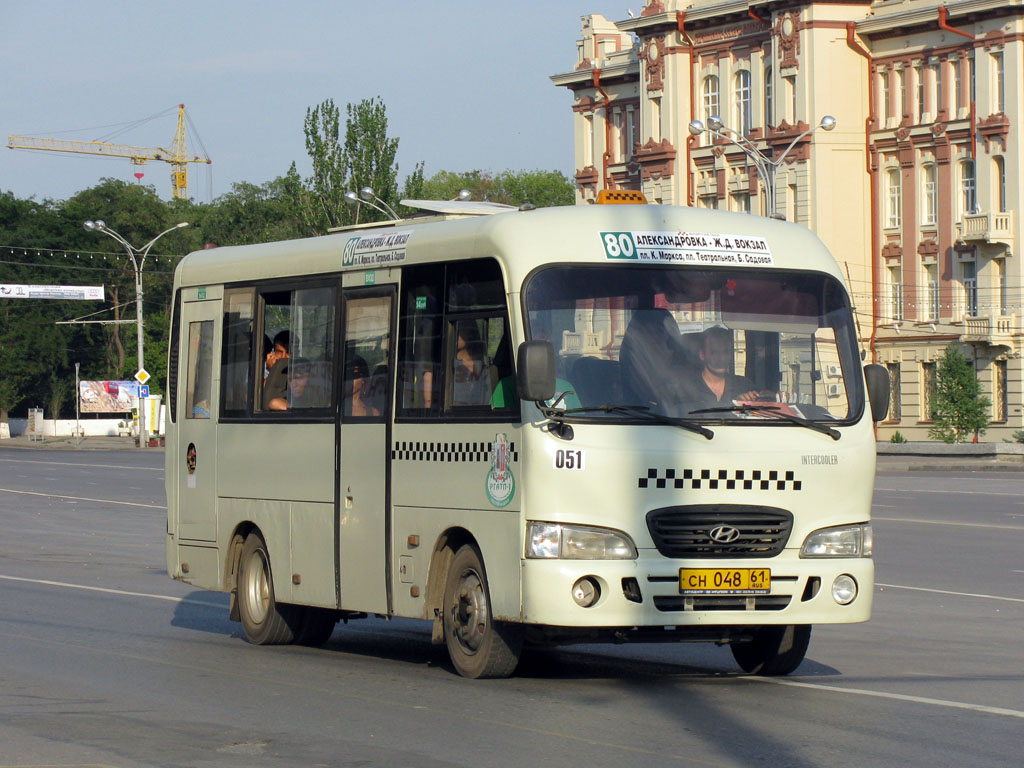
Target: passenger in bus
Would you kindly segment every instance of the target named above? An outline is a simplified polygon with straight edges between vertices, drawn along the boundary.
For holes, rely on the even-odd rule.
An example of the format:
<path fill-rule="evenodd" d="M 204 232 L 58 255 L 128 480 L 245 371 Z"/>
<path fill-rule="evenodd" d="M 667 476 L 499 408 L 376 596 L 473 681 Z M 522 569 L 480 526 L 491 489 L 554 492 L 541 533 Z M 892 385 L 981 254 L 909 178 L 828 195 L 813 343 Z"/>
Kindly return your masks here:
<path fill-rule="evenodd" d="M 380 411 L 371 401 L 369 369 L 366 362 L 361 356 L 352 356 L 346 364 L 345 373 L 345 397 L 343 407 L 344 416 L 357 417 L 365 417 L 380 416 Z"/>
<path fill-rule="evenodd" d="M 265 355 L 265 364 L 267 369 L 261 401 L 263 410 L 287 410 L 288 380 L 288 363 L 290 356 L 290 333 L 286 330 L 282 330 L 274 337 L 272 350 Z M 276 408 L 273 401 L 277 401 Z"/>
<path fill-rule="evenodd" d="M 689 378 L 684 389 L 684 398 L 691 410 L 702 407 L 712 407 L 719 404 L 730 404 L 734 401 L 746 401 L 759 399 L 759 393 L 753 382 L 747 377 L 732 374 L 730 370 L 734 356 L 733 332 L 725 327 L 717 326 L 706 329 L 703 333 L 699 355 L 702 365 L 698 374 Z"/>
<path fill-rule="evenodd" d="M 631 405 L 658 406 L 659 411 L 666 412 L 680 399 L 680 380 L 690 366 L 686 349 L 676 322 L 670 312 L 663 308 L 635 310 L 624 337 L 620 350 L 620 373 L 624 403 Z"/>
<path fill-rule="evenodd" d="M 490 403 L 491 395 L 497 383 L 497 372 L 494 366 L 487 364 L 484 358 L 486 351 L 485 345 L 479 335 L 475 321 L 467 321 L 458 323 L 456 352 L 453 363 L 452 406 L 483 405 Z"/>

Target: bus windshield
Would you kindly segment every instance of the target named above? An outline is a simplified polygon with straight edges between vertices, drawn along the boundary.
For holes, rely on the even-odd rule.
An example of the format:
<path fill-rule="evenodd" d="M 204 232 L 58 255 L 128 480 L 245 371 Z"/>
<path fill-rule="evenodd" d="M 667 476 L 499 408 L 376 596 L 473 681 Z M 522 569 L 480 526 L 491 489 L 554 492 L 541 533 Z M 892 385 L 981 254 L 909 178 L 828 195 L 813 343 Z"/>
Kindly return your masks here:
<path fill-rule="evenodd" d="M 704 423 L 744 423 L 844 422 L 859 419 L 864 406 L 864 392 L 853 318 L 846 291 L 836 279 L 826 274 L 755 268 L 712 268 L 617 266 L 554 266 L 534 273 L 524 290 L 530 338 L 551 341 L 557 360 L 556 398 L 567 419 L 635 420 L 642 415 L 660 415 Z"/>

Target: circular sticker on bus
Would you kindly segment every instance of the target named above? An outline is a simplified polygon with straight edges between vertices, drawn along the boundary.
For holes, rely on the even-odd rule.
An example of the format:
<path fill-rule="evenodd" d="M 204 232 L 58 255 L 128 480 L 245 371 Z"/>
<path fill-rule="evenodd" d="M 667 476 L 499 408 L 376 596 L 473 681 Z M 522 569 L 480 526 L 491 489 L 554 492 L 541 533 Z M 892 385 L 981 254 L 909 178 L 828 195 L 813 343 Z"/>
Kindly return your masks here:
<path fill-rule="evenodd" d="M 513 498 L 515 490 L 515 480 L 510 465 L 510 449 L 506 433 L 498 433 L 492 445 L 490 470 L 487 476 L 485 485 L 488 498 L 491 504 L 499 509 L 507 506 Z"/>
<path fill-rule="evenodd" d="M 189 476 L 195 473 L 197 461 L 197 451 L 194 443 L 189 443 L 186 453 L 186 464 Z"/>

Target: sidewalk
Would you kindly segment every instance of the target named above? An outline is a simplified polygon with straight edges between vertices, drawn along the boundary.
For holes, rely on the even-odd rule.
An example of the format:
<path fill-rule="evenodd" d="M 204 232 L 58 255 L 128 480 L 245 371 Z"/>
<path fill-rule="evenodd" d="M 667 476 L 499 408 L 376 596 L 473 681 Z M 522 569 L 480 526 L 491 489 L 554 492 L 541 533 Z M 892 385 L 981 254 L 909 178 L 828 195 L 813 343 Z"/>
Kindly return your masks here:
<path fill-rule="evenodd" d="M 31 441 L 28 435 L 24 434 L 7 439 L 0 440 L 0 448 L 12 448 L 29 450 L 141 450 L 136 445 L 135 439 L 130 437 L 102 436 L 70 437 L 56 437 L 48 436 L 40 440 Z M 164 451 L 163 446 L 155 448 L 146 448 L 147 451 Z"/>

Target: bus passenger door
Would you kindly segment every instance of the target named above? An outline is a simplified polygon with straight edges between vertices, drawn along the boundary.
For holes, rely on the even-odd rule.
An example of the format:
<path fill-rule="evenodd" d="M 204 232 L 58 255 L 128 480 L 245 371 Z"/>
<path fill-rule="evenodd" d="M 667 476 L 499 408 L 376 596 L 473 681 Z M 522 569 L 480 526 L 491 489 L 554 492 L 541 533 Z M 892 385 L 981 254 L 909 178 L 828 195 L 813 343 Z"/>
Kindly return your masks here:
<path fill-rule="evenodd" d="M 343 288 L 343 367 L 339 435 L 339 592 L 341 608 L 376 613 L 389 613 L 391 605 L 389 551 L 391 514 L 390 505 L 390 420 L 394 375 L 394 337 L 395 285 L 382 284 L 371 287 Z M 356 279 L 363 285 L 363 273 L 345 274 L 345 283 Z"/>
<path fill-rule="evenodd" d="M 199 295 L 211 294 L 210 300 L 183 302 L 180 328 L 178 394 L 179 399 L 177 448 L 179 452 L 178 495 L 179 503 L 178 538 L 188 540 L 215 541 L 217 525 L 216 502 L 216 420 L 219 380 L 218 346 L 221 290 L 212 287 L 200 290 Z"/>

